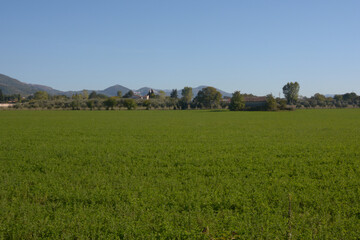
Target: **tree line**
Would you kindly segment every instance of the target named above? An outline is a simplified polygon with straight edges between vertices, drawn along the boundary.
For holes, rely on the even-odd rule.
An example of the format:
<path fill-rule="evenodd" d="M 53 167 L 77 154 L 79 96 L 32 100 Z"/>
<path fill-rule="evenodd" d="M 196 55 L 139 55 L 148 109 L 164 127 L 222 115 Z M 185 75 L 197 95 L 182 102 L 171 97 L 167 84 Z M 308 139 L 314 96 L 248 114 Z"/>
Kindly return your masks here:
<path fill-rule="evenodd" d="M 186 109 L 228 109 L 232 111 L 255 110 L 265 110 L 269 111 L 284 110 L 289 110 L 297 108 L 333 108 L 356 107 L 360 107 L 360 97 L 353 93 L 348 93 L 331 97 L 326 97 L 319 93 L 309 98 L 299 96 L 300 85 L 296 82 L 290 82 L 283 86 L 283 93 L 286 98 L 276 98 L 271 94 L 267 95 L 264 101 L 256 106 L 248 106 L 245 98 L 257 98 L 250 94 L 241 94 L 240 91 L 235 91 L 231 97 L 223 97 L 221 93 L 214 87 L 205 87 L 194 96 L 193 91 L 191 87 L 185 87 L 179 91 L 176 88 L 171 91 L 170 96 L 166 96 L 165 92 L 161 91 L 156 93 L 151 89 L 145 97 L 136 96 L 134 92 L 130 90 L 124 94 L 120 91 L 117 92 L 117 96 L 109 97 L 103 94 L 99 94 L 93 91 L 89 94 L 85 89 L 80 93 L 73 94 L 70 98 L 64 95 L 50 95 L 44 91 L 39 91 L 25 98 L 22 97 L 18 94 L 8 95 L 4 95 L 0 88 L 0 102 L 14 102 L 13 108 L 24 109 L 44 109 L 95 110 L 126 109 L 130 110 L 137 109 L 171 109 L 175 110 Z"/>

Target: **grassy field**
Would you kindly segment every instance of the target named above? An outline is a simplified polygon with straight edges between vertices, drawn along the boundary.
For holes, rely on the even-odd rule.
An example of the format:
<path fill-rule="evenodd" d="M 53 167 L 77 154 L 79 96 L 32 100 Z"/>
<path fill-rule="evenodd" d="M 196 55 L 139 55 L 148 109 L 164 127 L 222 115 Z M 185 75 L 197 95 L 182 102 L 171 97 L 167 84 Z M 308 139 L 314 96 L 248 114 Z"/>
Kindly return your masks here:
<path fill-rule="evenodd" d="M 344 109 L 340 110 L 308 110 L 289 112 L 146 111 L 0 111 L 0 239 L 35 239 L 42 238 L 87 239 L 232 239 L 360 239 L 360 109 Z"/>

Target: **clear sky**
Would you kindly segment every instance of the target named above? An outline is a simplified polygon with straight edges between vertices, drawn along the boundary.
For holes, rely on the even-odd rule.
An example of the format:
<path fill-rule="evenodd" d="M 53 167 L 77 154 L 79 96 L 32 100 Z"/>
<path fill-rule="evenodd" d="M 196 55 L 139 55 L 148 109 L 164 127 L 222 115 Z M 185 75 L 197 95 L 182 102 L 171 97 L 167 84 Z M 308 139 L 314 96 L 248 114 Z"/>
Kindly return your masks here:
<path fill-rule="evenodd" d="M 239 90 L 244 93 L 251 93 L 261 95 L 272 93 L 277 96 L 282 90 L 282 86 L 290 81 L 299 81 L 301 95 L 310 96 L 317 92 L 324 94 L 354 92 L 360 94 L 360 1 L 318 0 L 285 1 L 221 0 L 143 0 L 114 1 L 66 0 L 0 0 L 0 73 L 11 76 L 25 82 L 47 85 L 60 90 L 103 89 L 115 84 L 120 84 L 133 89 L 145 86 L 164 89 L 181 88 L 188 86 L 210 85 L 229 92 Z"/>

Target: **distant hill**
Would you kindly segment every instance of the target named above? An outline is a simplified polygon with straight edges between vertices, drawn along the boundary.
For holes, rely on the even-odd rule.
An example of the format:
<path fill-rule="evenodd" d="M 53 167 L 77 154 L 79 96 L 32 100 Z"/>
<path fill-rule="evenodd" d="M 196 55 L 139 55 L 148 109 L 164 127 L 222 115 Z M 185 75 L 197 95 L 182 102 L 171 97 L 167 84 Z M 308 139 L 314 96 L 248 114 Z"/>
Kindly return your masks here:
<path fill-rule="evenodd" d="M 34 90 L 39 91 L 43 91 L 47 92 L 51 95 L 59 95 L 64 93 L 64 92 L 57 90 L 47 86 L 34 84 L 28 84 L 34 88 Z"/>
<path fill-rule="evenodd" d="M 62 91 L 54 89 L 50 87 L 41 85 L 24 83 L 18 80 L 2 74 L 0 74 L 0 88 L 5 95 L 18 94 L 22 96 L 28 96 L 38 91 L 45 91 L 52 95 L 65 95 L 70 97 L 74 94 L 82 93 L 82 91 Z M 107 88 L 103 90 L 88 90 L 89 94 L 93 91 L 97 92 L 99 94 L 103 94 L 107 96 L 116 96 L 118 91 L 120 90 L 124 96 L 130 89 L 118 84 Z M 148 87 L 144 87 L 133 91 L 140 95 L 145 95 L 153 88 Z M 199 91 L 203 88 L 208 86 L 199 86 L 194 88 L 193 89 L 194 98 Z M 224 96 L 232 96 L 232 94 L 223 91 L 219 89 L 216 89 Z M 166 89 L 164 91 L 168 97 L 172 90 Z M 178 96 L 181 97 L 181 89 L 178 89 Z M 157 93 L 162 89 L 152 89 Z"/>
<path fill-rule="evenodd" d="M 50 87 L 45 86 L 41 85 L 32 84 L 28 84 L 21 82 L 18 80 L 2 74 L 0 74 L 0 89 L 2 89 L 3 94 L 8 95 L 15 94 L 19 94 L 23 96 L 27 96 L 32 94 L 36 92 L 37 91 L 45 91 L 53 95 L 57 94 L 61 94 L 61 91 L 56 90 Z"/>
<path fill-rule="evenodd" d="M 120 85 L 115 85 L 113 86 L 112 86 L 103 90 L 100 90 L 96 91 L 97 93 L 102 94 L 109 96 L 116 96 L 118 91 L 121 91 L 123 96 L 124 94 L 128 93 L 127 92 L 131 90 L 131 89 L 125 87 Z"/>

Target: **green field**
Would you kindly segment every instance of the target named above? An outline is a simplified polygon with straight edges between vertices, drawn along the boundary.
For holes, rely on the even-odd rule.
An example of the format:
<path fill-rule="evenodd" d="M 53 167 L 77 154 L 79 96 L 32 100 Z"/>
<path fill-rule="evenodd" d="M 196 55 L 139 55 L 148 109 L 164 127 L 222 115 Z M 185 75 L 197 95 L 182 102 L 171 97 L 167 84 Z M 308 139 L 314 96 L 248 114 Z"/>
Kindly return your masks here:
<path fill-rule="evenodd" d="M 178 239 L 349 239 L 360 239 L 360 109 L 344 109 L 340 110 L 307 110 L 288 112 L 233 112 L 201 111 L 0 111 L 0 239 Z"/>

